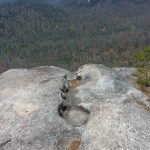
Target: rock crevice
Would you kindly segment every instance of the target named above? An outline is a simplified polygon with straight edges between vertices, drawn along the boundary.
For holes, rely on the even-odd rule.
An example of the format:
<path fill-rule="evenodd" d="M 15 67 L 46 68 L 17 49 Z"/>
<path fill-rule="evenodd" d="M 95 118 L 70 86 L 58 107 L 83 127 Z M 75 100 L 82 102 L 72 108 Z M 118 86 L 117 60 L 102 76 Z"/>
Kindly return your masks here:
<path fill-rule="evenodd" d="M 78 106 L 77 100 L 74 96 L 75 88 L 80 85 L 79 84 L 82 78 L 80 77 L 82 76 L 77 76 L 76 79 L 68 80 L 67 79 L 66 75 L 65 78 L 68 82 L 68 86 L 66 88 L 65 84 L 61 90 L 60 88 L 61 92 L 61 96 L 63 100 L 59 106 L 58 107 L 58 114 L 64 119 L 71 125 L 75 127 L 78 127 L 86 124 L 90 116 L 90 110 L 88 110 L 82 106 Z M 77 102 L 74 102 L 75 101 Z"/>

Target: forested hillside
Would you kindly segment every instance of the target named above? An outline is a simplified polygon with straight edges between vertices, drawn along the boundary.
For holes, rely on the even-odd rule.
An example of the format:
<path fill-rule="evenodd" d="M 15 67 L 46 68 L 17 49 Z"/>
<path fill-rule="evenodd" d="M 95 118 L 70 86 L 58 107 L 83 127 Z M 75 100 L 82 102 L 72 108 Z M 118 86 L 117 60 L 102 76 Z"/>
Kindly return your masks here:
<path fill-rule="evenodd" d="M 124 0 L 123 2 L 119 2 L 116 0 L 92 0 L 88 1 L 84 0 L 80 0 L 76 1 L 72 0 L 58 0 L 57 2 L 45 0 L 18 0 L 11 3 L 0 3 L 0 59 L 3 65 L 8 68 L 25 67 L 31 67 L 41 65 L 54 65 L 74 70 L 79 66 L 86 63 L 101 63 L 110 66 L 131 66 L 135 63 L 133 57 L 136 52 L 150 46 L 150 7 L 149 2 L 136 0 L 131 2 L 128 0 Z"/>

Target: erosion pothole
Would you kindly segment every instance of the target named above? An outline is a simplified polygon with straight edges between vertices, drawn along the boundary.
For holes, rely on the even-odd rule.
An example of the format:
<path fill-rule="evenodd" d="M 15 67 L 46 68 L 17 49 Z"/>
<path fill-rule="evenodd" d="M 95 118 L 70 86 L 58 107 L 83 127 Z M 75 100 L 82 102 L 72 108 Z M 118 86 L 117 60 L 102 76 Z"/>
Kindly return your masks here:
<path fill-rule="evenodd" d="M 66 120 L 69 124 L 75 127 L 79 127 L 86 124 L 90 116 L 90 111 L 87 109 L 81 106 L 79 106 L 75 105 L 79 102 L 74 103 L 73 100 L 75 100 L 74 96 L 74 92 L 73 92 L 78 85 L 79 87 L 80 82 L 82 78 L 81 76 L 77 76 L 76 79 L 68 80 L 67 80 L 67 76 L 64 76 L 64 80 L 65 79 L 69 82 L 68 83 L 69 86 L 62 85 L 64 86 L 60 89 L 61 91 L 61 96 L 63 100 L 61 104 L 58 107 L 58 112 L 59 116 Z"/>
<path fill-rule="evenodd" d="M 58 112 L 60 116 L 64 119 L 70 124 L 75 127 L 79 127 L 86 124 L 90 116 L 90 111 L 82 107 L 78 106 L 65 106 L 62 104 L 60 104 L 58 108 Z"/>

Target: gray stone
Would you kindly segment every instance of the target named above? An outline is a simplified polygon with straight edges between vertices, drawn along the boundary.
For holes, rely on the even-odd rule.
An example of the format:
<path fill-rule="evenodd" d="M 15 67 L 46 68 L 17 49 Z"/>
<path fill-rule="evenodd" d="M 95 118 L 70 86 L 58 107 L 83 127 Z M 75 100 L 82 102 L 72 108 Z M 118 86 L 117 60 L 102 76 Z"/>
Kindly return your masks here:
<path fill-rule="evenodd" d="M 0 75 L 0 150 L 42 150 L 60 150 L 64 149 L 67 145 L 69 140 L 73 137 L 79 137 L 80 134 L 77 129 L 73 128 L 62 118 L 58 114 L 58 106 L 62 101 L 61 92 L 60 88 L 62 88 L 68 82 L 63 77 L 66 72 L 67 75 L 71 74 L 69 72 L 63 69 L 54 67 L 41 67 L 33 69 L 18 69 L 10 70 Z"/>
<path fill-rule="evenodd" d="M 71 73 L 67 70 L 55 67 L 39 67 L 31 69 L 18 69 L 10 70 L 0 75 L 0 150 L 66 150 L 66 149 L 72 140 L 77 139 L 78 144 L 80 143 L 78 139 L 81 139 L 80 150 L 143 150 L 150 150 L 150 102 L 144 94 L 133 87 L 128 80 L 128 76 L 135 70 L 128 68 L 117 68 L 111 69 L 102 65 L 88 64 L 79 68 L 76 73 Z M 81 80 L 79 86 L 69 89 L 67 78 L 70 80 L 81 76 Z"/>

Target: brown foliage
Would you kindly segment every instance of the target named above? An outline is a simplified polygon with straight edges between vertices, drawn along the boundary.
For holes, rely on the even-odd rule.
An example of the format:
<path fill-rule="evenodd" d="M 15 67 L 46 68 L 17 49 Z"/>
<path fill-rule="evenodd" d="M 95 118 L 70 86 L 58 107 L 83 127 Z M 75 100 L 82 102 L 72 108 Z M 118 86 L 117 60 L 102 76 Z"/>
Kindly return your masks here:
<path fill-rule="evenodd" d="M 66 150 L 77 150 L 79 147 L 81 143 L 81 139 L 73 139 Z"/>
<path fill-rule="evenodd" d="M 76 79 L 72 79 L 74 80 L 69 80 L 69 86 L 72 88 L 77 88 L 75 87 L 79 86 L 80 81 Z"/>

